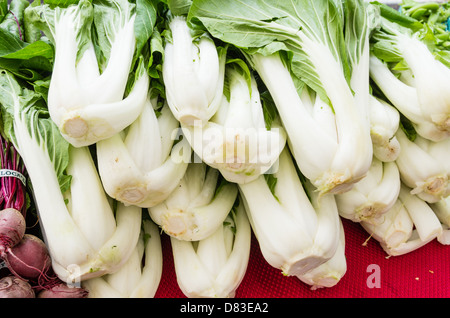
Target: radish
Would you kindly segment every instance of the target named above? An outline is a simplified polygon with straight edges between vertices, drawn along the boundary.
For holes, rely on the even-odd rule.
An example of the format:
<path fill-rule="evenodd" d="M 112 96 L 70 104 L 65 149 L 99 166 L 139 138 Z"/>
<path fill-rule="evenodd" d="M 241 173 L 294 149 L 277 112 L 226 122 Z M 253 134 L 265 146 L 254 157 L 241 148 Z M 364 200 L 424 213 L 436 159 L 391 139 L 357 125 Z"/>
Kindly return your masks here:
<path fill-rule="evenodd" d="M 32 281 L 35 285 L 44 286 L 56 278 L 49 275 L 51 268 L 51 260 L 49 252 L 46 245 L 41 239 L 34 235 L 26 233 L 18 244 L 11 248 L 9 250 L 5 255 L 4 259 L 10 271 L 15 275 L 21 278 Z"/>
<path fill-rule="evenodd" d="M 37 294 L 37 298 L 87 298 L 89 292 L 85 289 L 80 287 L 70 286 L 64 283 L 65 282 L 61 282 L 49 288 L 44 289 Z"/>
<path fill-rule="evenodd" d="M 35 293 L 33 289 L 30 284 L 26 281 L 15 276 L 10 275 L 0 279 L 0 298 L 35 298 Z"/>
<path fill-rule="evenodd" d="M 13 247 L 19 243 L 25 235 L 26 226 L 26 222 L 21 212 L 13 208 L 8 208 L 0 210 L 0 257 L 4 258 L 5 253 L 7 253 L 8 249 Z"/>

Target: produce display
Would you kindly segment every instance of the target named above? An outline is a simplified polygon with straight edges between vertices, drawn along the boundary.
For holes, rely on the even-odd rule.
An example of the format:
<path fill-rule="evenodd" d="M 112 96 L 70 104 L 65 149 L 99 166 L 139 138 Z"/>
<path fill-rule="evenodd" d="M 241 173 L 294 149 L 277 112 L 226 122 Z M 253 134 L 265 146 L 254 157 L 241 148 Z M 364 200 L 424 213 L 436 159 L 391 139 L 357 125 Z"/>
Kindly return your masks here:
<path fill-rule="evenodd" d="M 239 291 L 256 259 L 287 281 L 294 279 L 312 291 L 334 290 L 349 273 L 348 227 L 353 226 L 377 244 L 386 258 L 397 258 L 439 245 L 437 258 L 450 264 L 450 23 L 449 3 L 404 0 L 396 6 L 361 0 L 232 1 L 212 0 L 0 0 L 0 133 L 1 137 L 0 220 L 0 298 L 152 298 L 172 295 L 161 291 L 167 284 L 168 267 L 177 286 L 172 296 L 190 298 L 227 298 L 246 297 Z"/>

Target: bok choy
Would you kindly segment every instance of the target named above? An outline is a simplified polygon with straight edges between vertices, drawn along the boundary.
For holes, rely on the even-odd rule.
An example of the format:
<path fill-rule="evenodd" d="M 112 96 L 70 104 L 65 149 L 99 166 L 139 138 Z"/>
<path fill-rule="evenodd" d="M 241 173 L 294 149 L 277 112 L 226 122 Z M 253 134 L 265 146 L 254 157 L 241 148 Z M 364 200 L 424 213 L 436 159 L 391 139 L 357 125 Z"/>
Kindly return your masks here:
<path fill-rule="evenodd" d="M 162 273 L 162 261 L 163 261 L 160 235 L 157 226 L 151 221 L 143 218 L 143 222 L 138 243 L 126 263 L 119 269 L 115 272 L 86 280 L 82 282 L 82 286 L 89 291 L 89 298 L 153 298 L 158 288 Z"/>
<path fill-rule="evenodd" d="M 51 117 L 65 138 L 75 147 L 87 146 L 118 133 L 132 123 L 139 115 L 142 110 L 147 94 L 149 83 L 148 73 L 140 61 L 136 68 L 133 64 L 135 56 L 139 54 L 136 49 L 135 21 L 136 17 L 135 5 L 126 0 L 110 1 L 91 1 L 83 0 L 65 7 L 53 7 L 47 4 L 39 6 L 30 6 L 27 15 L 32 23 L 41 29 L 52 42 L 56 51 L 48 96 L 48 106 Z M 132 78 L 130 83 L 130 73 Z"/>
<path fill-rule="evenodd" d="M 217 230 L 222 224 L 232 209 L 238 194 L 238 190 L 236 184 L 227 182 L 222 179 L 218 170 L 207 166 L 204 162 L 198 163 L 190 163 L 183 177 L 177 186 L 163 202 L 148 209 L 149 214 L 154 222 L 159 225 L 165 233 L 180 240 L 193 241 L 197 241 L 206 238 Z"/>
<path fill-rule="evenodd" d="M 410 193 L 410 189 L 406 186 L 402 185 L 400 190 L 398 199 L 392 208 L 384 214 L 384 217 L 381 222 L 375 224 L 362 221 L 361 224 L 366 231 L 374 238 L 379 241 L 380 245 L 388 255 L 396 256 L 397 255 L 403 255 L 419 248 L 442 235 L 443 229 L 442 225 L 438 218 L 430 206 L 424 201 L 418 197 Z"/>
<path fill-rule="evenodd" d="M 179 123 L 174 117 L 166 103 L 160 110 L 156 109 L 156 101 L 147 97 L 143 110 L 137 119 L 126 129 L 109 138 L 96 142 L 98 170 L 104 187 L 109 196 L 128 205 L 134 205 L 146 208 L 154 206 L 164 201 L 177 186 L 185 173 L 191 157 L 191 149 L 185 137 L 175 144 Z"/>
<path fill-rule="evenodd" d="M 227 62 L 225 70 L 225 85 L 228 91 L 224 94 L 219 108 L 212 118 L 202 126 L 182 126 L 183 131 L 195 153 L 208 165 L 219 170 L 227 181 L 237 183 L 244 183 L 252 181 L 262 174 L 266 173 L 276 162 L 286 143 L 286 134 L 278 119 L 266 114 L 268 106 L 263 106 L 256 79 L 243 60 L 239 59 L 234 59 Z"/>
<path fill-rule="evenodd" d="M 279 269 L 285 276 L 296 276 L 300 279 L 310 271 L 330 260 L 335 254 L 340 243 L 340 220 L 334 195 L 330 193 L 319 196 L 317 189 L 307 181 L 303 184 L 289 151 L 286 147 L 280 155 L 278 169 L 273 175 L 262 175 L 252 182 L 238 185 L 245 208 L 262 253 L 267 262 L 273 267 Z"/>
<path fill-rule="evenodd" d="M 197 241 L 191 242 L 171 237 L 171 242 L 176 276 L 178 284 L 184 295 L 190 298 L 233 298 L 237 289 L 245 275 L 250 255 L 251 239 L 251 228 L 249 223 L 242 203 L 238 203 L 232 210 L 220 226 L 209 236 Z"/>
<path fill-rule="evenodd" d="M 418 134 L 425 138 L 436 141 L 450 137 L 450 94 L 447 88 L 447 84 L 450 79 L 450 73 L 449 64 L 439 59 L 439 54 L 434 52 L 433 46 L 427 38 L 431 33 L 427 32 L 428 28 L 417 20 L 399 13 L 389 7 L 383 6 L 381 21 L 381 27 L 374 34 L 372 38 L 372 52 L 370 62 L 370 76 L 390 102 L 406 117 L 412 122 Z"/>
<path fill-rule="evenodd" d="M 168 104 L 177 120 L 183 125 L 202 125 L 212 117 L 219 107 L 222 98 L 226 53 L 226 49 L 222 47 L 217 47 L 213 39 L 205 31 L 203 34 L 194 36 L 184 15 L 169 17 L 169 24 L 166 35 L 166 41 L 164 49 L 163 77 Z"/>
<path fill-rule="evenodd" d="M 53 269 L 60 279 L 69 284 L 117 270 L 127 259 L 137 242 L 141 220 L 141 209 L 135 206 L 113 205 L 105 194 L 92 157 L 87 147 L 73 148 L 61 135 L 59 130 L 51 119 L 42 95 L 20 84 L 11 73 L 3 70 L 0 74 L 0 102 L 2 109 L 3 126 L 7 137 L 11 140 L 21 156 L 27 169 L 32 186 L 43 234 L 51 256 Z"/>
<path fill-rule="evenodd" d="M 288 142 L 299 169 L 323 193 L 331 192 L 336 193 L 346 191 L 367 173 L 372 157 L 372 146 L 368 124 L 368 106 L 366 102 L 368 91 L 368 39 L 370 32 L 367 5 L 364 1 L 357 1 L 353 6 L 343 7 L 335 1 L 302 1 L 280 2 L 275 5 L 258 1 L 215 1 L 193 0 L 188 16 L 188 21 L 197 28 L 204 28 L 214 37 L 240 48 L 263 81 L 273 98 L 288 136 Z M 354 19 L 360 28 L 358 34 L 350 34 L 345 39 L 343 30 L 346 17 L 358 7 L 357 14 L 347 18 Z M 349 63 L 346 40 L 354 41 L 353 62 Z M 305 102 L 303 96 L 313 96 L 313 103 Z M 361 82 L 360 88 L 355 86 Z"/>

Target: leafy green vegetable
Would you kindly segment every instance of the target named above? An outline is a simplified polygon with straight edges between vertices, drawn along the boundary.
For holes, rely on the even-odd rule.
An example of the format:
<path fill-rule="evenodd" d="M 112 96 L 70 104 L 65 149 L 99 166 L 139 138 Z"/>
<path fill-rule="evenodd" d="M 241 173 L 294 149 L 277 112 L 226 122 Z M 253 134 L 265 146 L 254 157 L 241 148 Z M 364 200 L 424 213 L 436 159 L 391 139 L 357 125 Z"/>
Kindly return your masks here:
<path fill-rule="evenodd" d="M 0 103 L 3 116 L 2 116 L 4 132 L 8 139 L 12 141 L 20 154 L 26 151 L 17 139 L 17 135 L 20 131 L 21 134 L 25 133 L 24 129 L 26 129 L 31 138 L 47 152 L 52 161 L 62 192 L 65 192 L 70 186 L 71 177 L 66 174 L 66 170 L 69 160 L 69 145 L 60 134 L 58 129 L 51 119 L 45 102 L 42 95 L 27 88 L 17 81 L 13 75 L 5 70 L 1 70 L 0 75 Z"/>

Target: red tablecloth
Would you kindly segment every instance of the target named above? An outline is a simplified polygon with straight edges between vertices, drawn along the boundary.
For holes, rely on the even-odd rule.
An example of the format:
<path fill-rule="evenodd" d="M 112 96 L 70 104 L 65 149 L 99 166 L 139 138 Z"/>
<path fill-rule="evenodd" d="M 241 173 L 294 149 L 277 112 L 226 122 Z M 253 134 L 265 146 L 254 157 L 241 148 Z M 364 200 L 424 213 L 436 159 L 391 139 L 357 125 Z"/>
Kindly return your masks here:
<path fill-rule="evenodd" d="M 284 277 L 280 271 L 270 266 L 263 258 L 256 239 L 252 238 L 252 247 L 247 272 L 236 293 L 236 298 L 382 298 L 445 298 L 450 297 L 450 246 L 442 245 L 435 240 L 415 251 L 402 256 L 388 257 L 376 241 L 372 238 L 365 244 L 369 236 L 360 225 L 343 219 L 346 236 L 347 271 L 345 275 L 337 285 L 331 288 L 311 290 L 309 286 L 294 277 Z M 169 237 L 163 235 L 162 240 L 164 261 L 162 278 L 155 298 L 186 298 L 177 285 Z M 379 273 L 379 288 L 368 285 L 366 281 L 374 282 L 370 279 L 374 273 Z"/>

